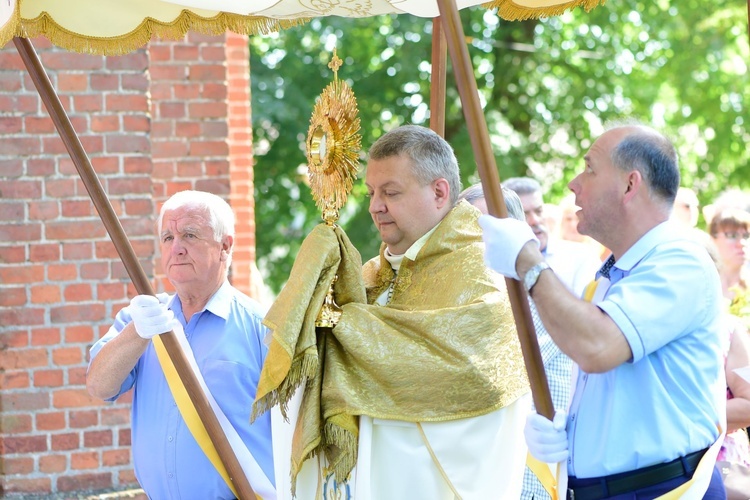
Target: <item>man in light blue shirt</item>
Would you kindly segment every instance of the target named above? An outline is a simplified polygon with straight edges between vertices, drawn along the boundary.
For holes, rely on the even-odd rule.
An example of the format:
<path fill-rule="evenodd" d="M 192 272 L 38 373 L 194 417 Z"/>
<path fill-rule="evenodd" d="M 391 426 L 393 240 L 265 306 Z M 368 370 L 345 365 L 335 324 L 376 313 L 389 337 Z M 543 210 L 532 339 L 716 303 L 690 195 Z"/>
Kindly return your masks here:
<path fill-rule="evenodd" d="M 108 333 L 92 347 L 86 387 L 93 396 L 111 401 L 133 388 L 132 427 L 132 445 L 136 477 L 148 496 L 155 499 L 232 499 L 234 495 L 202 450 L 186 425 L 165 378 L 152 341 L 154 335 L 172 330 L 186 338 L 206 386 L 252 456 L 270 485 L 275 484 L 272 448 L 270 412 L 250 424 L 250 414 L 260 373 L 267 349 L 263 341 L 267 330 L 262 324 L 263 313 L 258 303 L 230 285 L 227 279 L 234 239 L 234 215 L 228 204 L 218 196 L 197 191 L 183 191 L 170 198 L 163 206 L 159 220 L 159 231 L 162 268 L 178 293 L 171 297 L 136 296 L 129 306 L 120 311 Z M 249 478 L 251 486 L 259 493 L 253 478 Z"/>
<path fill-rule="evenodd" d="M 508 219 L 482 218 L 488 265 L 507 277 L 522 278 L 551 337 L 578 367 L 569 414 L 557 412 L 552 422 L 534 413 L 528 418 L 525 433 L 530 452 L 542 461 L 552 463 L 566 460 L 569 477 L 568 495 L 577 499 L 630 498 L 655 498 L 683 485 L 704 498 L 726 498 L 720 475 L 713 465 L 718 447 L 714 447 L 725 425 L 725 384 L 720 343 L 721 288 L 715 267 L 702 245 L 690 240 L 668 222 L 679 181 L 676 152 L 668 140 L 650 128 L 636 124 L 613 127 L 596 140 L 585 157 L 585 170 L 568 184 L 576 196 L 579 233 L 591 236 L 613 252 L 599 272 L 600 280 L 591 300 L 581 300 L 569 293 L 545 261 L 529 228 Z M 705 467 L 696 470 L 705 455 Z"/>

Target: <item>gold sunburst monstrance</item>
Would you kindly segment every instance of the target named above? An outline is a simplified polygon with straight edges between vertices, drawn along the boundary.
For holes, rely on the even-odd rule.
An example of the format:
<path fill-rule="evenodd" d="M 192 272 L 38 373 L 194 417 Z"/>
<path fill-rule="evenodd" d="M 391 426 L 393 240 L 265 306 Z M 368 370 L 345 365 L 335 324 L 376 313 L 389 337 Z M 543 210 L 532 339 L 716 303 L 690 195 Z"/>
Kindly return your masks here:
<path fill-rule="evenodd" d="M 346 82 L 339 80 L 337 72 L 342 63 L 335 51 L 329 66 L 334 72 L 334 80 L 324 90 L 316 102 L 311 119 L 306 143 L 310 185 L 313 196 L 326 224 L 333 225 L 339 216 L 339 210 L 345 203 L 355 180 L 359 164 L 358 158 L 361 145 L 360 124 L 356 100 L 353 91 Z"/>

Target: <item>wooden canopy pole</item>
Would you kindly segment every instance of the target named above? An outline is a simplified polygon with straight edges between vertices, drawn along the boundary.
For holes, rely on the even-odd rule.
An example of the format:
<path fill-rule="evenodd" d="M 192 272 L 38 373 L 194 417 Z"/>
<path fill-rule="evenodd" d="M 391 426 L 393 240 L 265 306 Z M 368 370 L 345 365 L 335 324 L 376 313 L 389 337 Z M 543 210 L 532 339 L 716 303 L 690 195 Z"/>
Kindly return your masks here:
<path fill-rule="evenodd" d="M 15 37 L 13 41 L 62 140 L 83 182 L 136 289 L 139 294 L 155 295 L 151 283 L 143 270 L 127 237 L 102 187 L 79 139 L 30 41 L 25 38 Z M 252 500 L 256 497 L 238 460 L 231 447 L 209 402 L 178 343 L 176 334 L 171 331 L 160 335 L 166 349 L 220 457 L 241 499 Z"/>
<path fill-rule="evenodd" d="M 466 44 L 463 29 L 457 8 L 453 0 L 437 0 L 449 51 L 479 174 L 490 214 L 497 217 L 507 217 L 507 212 L 502 194 L 495 159 L 492 151 L 487 127 L 478 97 L 478 90 Z M 554 415 L 554 410 L 526 294 L 518 280 L 506 278 L 506 282 L 529 380 L 536 411 L 551 420 Z"/>
<path fill-rule="evenodd" d="M 431 59 L 430 100 L 430 128 L 443 138 L 445 135 L 446 82 L 447 58 L 447 49 L 446 38 L 443 33 L 442 23 L 439 17 L 435 17 L 433 21 L 432 46 Z"/>

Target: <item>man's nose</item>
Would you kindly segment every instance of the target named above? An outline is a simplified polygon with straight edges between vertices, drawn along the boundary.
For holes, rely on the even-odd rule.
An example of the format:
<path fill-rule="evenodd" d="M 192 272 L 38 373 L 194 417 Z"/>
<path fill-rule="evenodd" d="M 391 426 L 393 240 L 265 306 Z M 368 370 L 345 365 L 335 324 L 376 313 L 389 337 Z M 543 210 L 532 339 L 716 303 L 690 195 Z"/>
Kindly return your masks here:
<path fill-rule="evenodd" d="M 385 211 L 385 206 L 381 199 L 382 198 L 375 194 L 372 194 L 370 198 L 369 209 L 369 213 L 376 213 Z"/>

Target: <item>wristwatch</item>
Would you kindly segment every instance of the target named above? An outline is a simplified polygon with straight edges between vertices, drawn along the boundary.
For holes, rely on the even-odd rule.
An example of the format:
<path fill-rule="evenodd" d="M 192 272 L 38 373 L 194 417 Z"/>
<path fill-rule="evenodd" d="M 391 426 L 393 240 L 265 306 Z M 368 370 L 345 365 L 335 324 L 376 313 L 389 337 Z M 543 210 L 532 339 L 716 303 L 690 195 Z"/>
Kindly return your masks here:
<path fill-rule="evenodd" d="M 534 266 L 528 270 L 524 276 L 523 281 L 524 288 L 525 288 L 528 294 L 531 290 L 537 282 L 542 271 L 551 268 L 544 260 Z"/>

